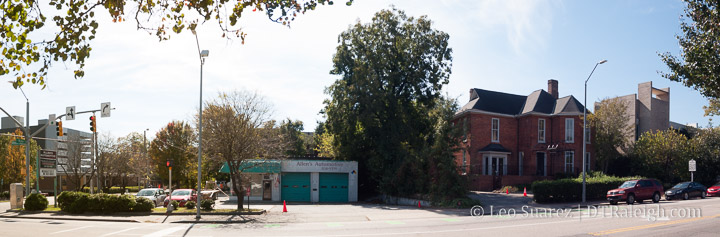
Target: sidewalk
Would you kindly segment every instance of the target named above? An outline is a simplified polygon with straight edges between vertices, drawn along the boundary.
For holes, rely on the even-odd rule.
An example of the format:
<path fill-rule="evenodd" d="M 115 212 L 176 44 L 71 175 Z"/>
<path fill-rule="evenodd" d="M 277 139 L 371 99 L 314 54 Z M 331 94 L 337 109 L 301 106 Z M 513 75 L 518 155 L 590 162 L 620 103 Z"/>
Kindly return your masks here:
<path fill-rule="evenodd" d="M 501 209 L 508 209 L 521 210 L 524 206 L 525 208 L 546 209 L 556 209 L 577 208 L 581 206 L 579 202 L 565 203 L 555 203 L 541 204 L 533 201 L 533 196 L 530 192 L 526 198 L 522 193 L 509 193 L 511 194 L 476 191 L 472 191 L 469 197 L 473 199 L 481 201 L 486 214 L 490 214 L 490 207 L 492 206 L 493 213 Z M 610 204 L 604 200 L 596 200 L 594 201 L 588 201 L 586 205 L 591 206 L 606 205 Z"/>

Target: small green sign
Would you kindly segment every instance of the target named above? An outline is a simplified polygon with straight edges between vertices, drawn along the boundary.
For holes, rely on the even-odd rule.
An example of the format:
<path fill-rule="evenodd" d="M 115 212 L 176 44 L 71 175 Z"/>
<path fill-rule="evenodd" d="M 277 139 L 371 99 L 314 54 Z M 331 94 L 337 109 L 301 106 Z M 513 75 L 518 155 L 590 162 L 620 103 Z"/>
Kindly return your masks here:
<path fill-rule="evenodd" d="M 12 141 L 11 145 L 25 145 L 26 143 L 26 141 L 22 139 L 17 139 L 13 141 Z"/>

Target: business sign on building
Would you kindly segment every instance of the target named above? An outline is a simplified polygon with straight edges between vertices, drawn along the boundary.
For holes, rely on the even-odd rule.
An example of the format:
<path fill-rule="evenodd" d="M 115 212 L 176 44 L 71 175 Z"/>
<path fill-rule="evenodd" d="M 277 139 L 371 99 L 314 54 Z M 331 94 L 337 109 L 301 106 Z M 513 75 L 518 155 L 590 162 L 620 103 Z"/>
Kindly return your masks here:
<path fill-rule="evenodd" d="M 353 161 L 328 161 L 306 160 L 287 160 L 282 162 L 282 172 L 321 172 L 344 173 L 351 173 L 357 170 L 357 162 Z"/>
<path fill-rule="evenodd" d="M 57 152 L 52 150 L 40 150 L 39 158 L 40 168 L 40 176 L 43 177 L 55 177 L 56 175 L 57 163 Z"/>

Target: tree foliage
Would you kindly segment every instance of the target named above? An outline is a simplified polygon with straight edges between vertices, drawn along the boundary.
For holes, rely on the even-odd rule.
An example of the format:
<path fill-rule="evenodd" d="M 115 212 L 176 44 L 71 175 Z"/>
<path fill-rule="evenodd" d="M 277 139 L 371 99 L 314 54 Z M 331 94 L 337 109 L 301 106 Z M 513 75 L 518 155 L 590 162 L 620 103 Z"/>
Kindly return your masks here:
<path fill-rule="evenodd" d="M 244 41 L 245 35 L 238 21 L 246 11 L 263 12 L 272 21 L 288 26 L 298 15 L 314 9 L 319 5 L 332 5 L 334 1 L 322 0 L 234 0 L 207 1 L 199 0 L 171 1 L 161 0 L 50 0 L 45 2 L 34 0 L 0 1 L 0 13 L 2 25 L 0 29 L 0 46 L 2 50 L 0 57 L 0 76 L 11 75 L 16 78 L 13 87 L 17 88 L 25 83 L 41 84 L 45 89 L 48 70 L 54 62 L 75 64 L 74 77 L 79 78 L 84 76 L 85 61 L 90 57 L 92 49 L 91 42 L 95 37 L 102 21 L 108 14 L 112 22 L 121 22 L 130 19 L 135 21 L 138 29 L 154 35 L 160 40 L 168 40 L 171 34 L 178 34 L 187 29 L 194 30 L 198 25 L 211 21 L 216 23 L 225 38 L 239 38 Z M 347 0 L 345 5 L 351 5 L 354 0 Z M 51 21 L 50 27 L 46 26 L 47 21 Z"/>
<path fill-rule="evenodd" d="M 408 17 L 402 10 L 393 9 L 377 12 L 371 22 L 366 24 L 359 22 L 340 34 L 331 74 L 341 77 L 325 91 L 331 98 L 325 101 L 326 130 L 331 136 L 337 159 L 359 161 L 361 193 L 381 192 L 394 195 L 410 195 L 429 192 L 426 186 L 429 148 L 433 146 L 436 118 L 428 116 L 440 103 L 442 86 L 447 84 L 451 69 L 452 51 L 448 45 L 448 34 L 432 28 L 432 23 L 425 15 L 418 18 Z"/>
<path fill-rule="evenodd" d="M 25 138 L 21 129 L 17 129 L 13 134 L 4 134 L 0 135 L 0 178 L 3 178 L 5 184 L 16 183 L 21 183 L 25 184 L 26 179 L 25 175 L 26 171 L 25 160 L 25 145 L 12 145 L 12 141 Z M 30 173 L 35 174 L 37 152 L 40 148 L 37 144 L 35 140 L 30 140 Z M 35 175 L 31 175 L 30 177 L 32 185 L 34 185 L 36 177 Z"/>
<path fill-rule="evenodd" d="M 197 137 L 195 131 L 188 123 L 181 121 L 172 121 L 156 133 L 155 137 L 151 143 L 149 153 L 155 166 L 155 171 L 165 184 L 169 179 L 169 171 L 166 162 L 171 159 L 173 162 L 172 170 L 173 174 L 173 186 L 183 186 L 192 187 L 195 183 L 191 175 L 192 171 L 192 164 L 197 154 Z"/>
<path fill-rule="evenodd" d="M 245 169 L 255 167 L 250 165 L 241 167 L 240 164 L 247 160 L 257 160 L 256 165 L 262 165 L 264 160 L 281 158 L 287 148 L 285 143 L 287 140 L 276 126 L 275 121 L 270 119 L 271 112 L 270 105 L 265 102 L 264 98 L 256 93 L 244 91 L 235 91 L 228 93 L 221 93 L 216 99 L 206 101 L 202 119 L 203 131 L 203 156 L 206 156 L 214 162 L 220 163 L 227 162 L 230 172 L 230 178 L 232 182 L 232 190 L 237 194 L 244 193 L 243 187 L 244 181 L 241 175 Z M 242 210 L 243 199 L 239 197 L 237 205 L 237 210 Z"/>
<path fill-rule="evenodd" d="M 303 132 L 303 122 L 298 120 L 294 121 L 287 119 L 282 121 L 280 125 L 280 130 L 283 135 L 287 139 L 288 147 L 285 151 L 285 156 L 305 156 L 307 153 L 305 135 Z"/>
<path fill-rule="evenodd" d="M 632 119 L 626 112 L 628 106 L 618 99 L 605 98 L 595 105 L 595 114 L 588 114 L 588 119 L 594 129 L 594 147 L 596 154 L 597 163 L 602 170 L 606 173 L 612 160 L 627 152 L 627 147 L 631 142 L 633 130 L 632 126 L 628 122 Z"/>
<path fill-rule="evenodd" d="M 684 179 L 680 179 L 687 175 L 688 162 L 693 156 L 693 152 L 692 143 L 684 136 L 674 130 L 664 130 L 666 131 L 648 132 L 644 133 L 637 141 L 634 148 L 634 154 L 638 157 L 637 164 L 642 176 L 657 178 L 665 182 L 672 183 L 678 182 Z"/>
<path fill-rule="evenodd" d="M 718 115 L 720 106 L 717 101 L 720 99 L 720 44 L 718 40 L 720 37 L 720 2 L 713 0 L 685 0 L 686 6 L 680 26 L 683 34 L 677 36 L 681 50 L 681 54 L 677 56 L 667 52 L 660 55 L 662 59 L 670 69 L 670 73 L 663 73 L 663 76 L 673 81 L 681 82 L 685 85 L 701 92 L 701 94 L 710 99 L 710 105 L 705 107 L 706 115 Z"/>

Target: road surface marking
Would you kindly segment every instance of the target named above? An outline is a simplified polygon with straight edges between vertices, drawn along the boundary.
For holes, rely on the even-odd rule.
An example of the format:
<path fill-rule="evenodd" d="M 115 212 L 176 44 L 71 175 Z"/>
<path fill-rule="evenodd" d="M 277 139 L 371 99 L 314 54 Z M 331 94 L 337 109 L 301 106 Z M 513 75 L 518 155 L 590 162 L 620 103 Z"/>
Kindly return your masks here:
<path fill-rule="evenodd" d="M 114 232 L 103 235 L 100 237 L 107 236 L 108 236 L 124 232 L 136 229 L 143 228 L 141 227 L 135 227 L 133 228 L 129 228 Z"/>
<path fill-rule="evenodd" d="M 609 230 L 597 232 L 592 232 L 587 234 L 597 236 L 606 235 L 624 232 L 638 230 L 647 229 L 655 227 L 665 226 L 669 225 L 678 224 L 713 218 L 720 217 L 720 213 L 719 215 L 711 216 L 701 217 L 686 219 L 682 219 L 673 221 L 657 223 L 645 225 L 629 227 Z"/>
<path fill-rule="evenodd" d="M 265 226 L 266 228 L 273 227 L 280 227 L 280 225 L 278 224 L 266 224 Z"/>
<path fill-rule="evenodd" d="M 59 231 L 51 233 L 49 234 L 57 234 L 61 233 L 68 232 L 76 230 L 88 228 L 92 227 L 94 226 L 83 226 L 81 227 L 76 228 L 60 231 Z"/>
<path fill-rule="evenodd" d="M 154 232 L 149 234 L 144 235 L 144 237 L 160 237 L 168 235 L 181 230 L 187 229 L 190 225 L 183 225 L 185 226 L 181 226 L 163 229 L 159 231 Z"/>
<path fill-rule="evenodd" d="M 404 222 L 400 221 L 385 221 L 385 223 L 395 225 L 405 224 Z"/>

